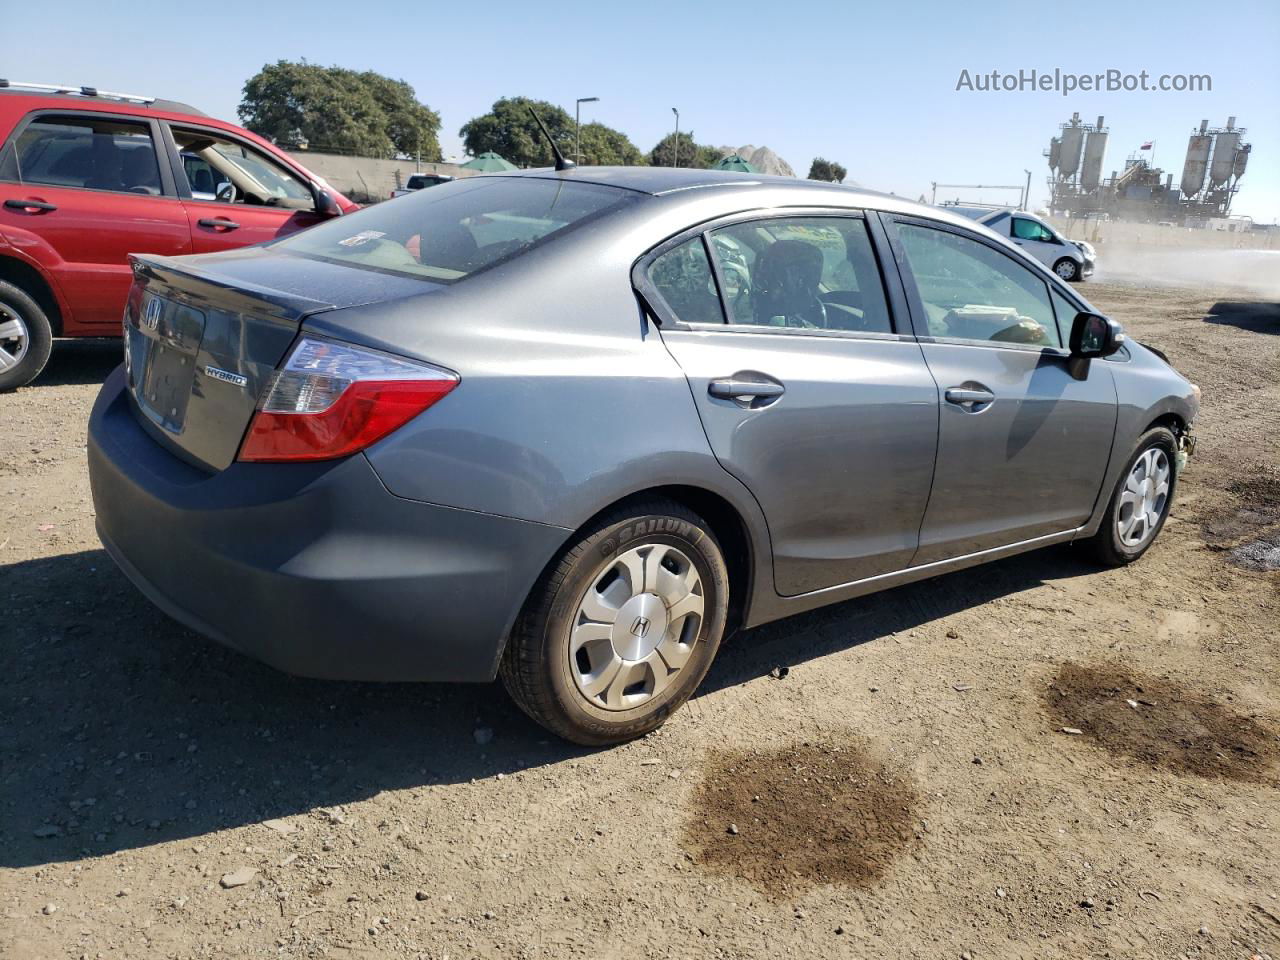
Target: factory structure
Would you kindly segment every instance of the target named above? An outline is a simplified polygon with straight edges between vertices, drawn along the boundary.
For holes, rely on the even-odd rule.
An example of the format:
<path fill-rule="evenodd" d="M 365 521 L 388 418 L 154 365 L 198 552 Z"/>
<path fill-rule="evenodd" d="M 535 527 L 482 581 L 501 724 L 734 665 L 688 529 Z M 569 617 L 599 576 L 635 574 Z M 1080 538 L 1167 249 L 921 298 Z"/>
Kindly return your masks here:
<path fill-rule="evenodd" d="M 1082 123 L 1078 112 L 1060 126 L 1059 136 L 1053 137 L 1045 153 L 1051 173 L 1049 180 L 1051 213 L 1073 217 L 1100 216 L 1127 221 L 1172 223 L 1181 226 L 1229 229 L 1245 227 L 1248 219 L 1231 217 L 1231 204 L 1248 163 L 1252 145 L 1244 142 L 1245 129 L 1236 126 L 1236 117 L 1230 117 L 1225 127 L 1210 128 L 1206 119 L 1190 135 L 1179 180 L 1152 163 L 1153 141 L 1127 156 L 1123 168 L 1103 177 L 1104 161 L 1109 131 L 1100 115 L 1095 124 Z"/>

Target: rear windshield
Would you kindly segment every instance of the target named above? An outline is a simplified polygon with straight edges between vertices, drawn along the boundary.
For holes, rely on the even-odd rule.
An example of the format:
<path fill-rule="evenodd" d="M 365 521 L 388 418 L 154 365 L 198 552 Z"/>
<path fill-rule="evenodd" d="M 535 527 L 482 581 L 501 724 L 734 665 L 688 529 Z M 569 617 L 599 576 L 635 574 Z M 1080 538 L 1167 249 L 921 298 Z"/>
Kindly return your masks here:
<path fill-rule="evenodd" d="M 614 188 L 549 179 L 493 177 L 474 177 L 450 182 L 350 215 L 339 217 L 280 241 L 278 247 L 298 254 L 447 283 L 514 256 L 620 206 L 634 201 L 639 195 Z"/>

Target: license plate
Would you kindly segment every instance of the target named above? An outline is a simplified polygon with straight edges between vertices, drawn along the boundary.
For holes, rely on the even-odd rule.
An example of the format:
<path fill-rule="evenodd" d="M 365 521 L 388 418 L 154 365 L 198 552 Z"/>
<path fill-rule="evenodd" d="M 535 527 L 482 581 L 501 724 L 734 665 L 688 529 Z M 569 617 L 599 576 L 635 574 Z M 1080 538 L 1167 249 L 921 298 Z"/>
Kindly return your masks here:
<path fill-rule="evenodd" d="M 190 397 L 194 366 L 194 358 L 171 348 L 154 343 L 145 365 L 137 393 L 137 398 L 141 407 L 164 428 L 176 433 L 181 431 Z"/>
<path fill-rule="evenodd" d="M 140 408 L 151 419 L 170 432 L 180 433 L 184 423 L 194 378 L 196 359 L 204 331 L 205 315 L 198 310 L 153 294 L 147 297 L 142 309 L 140 321 L 126 331 L 130 339 L 131 377 L 134 395 Z"/>

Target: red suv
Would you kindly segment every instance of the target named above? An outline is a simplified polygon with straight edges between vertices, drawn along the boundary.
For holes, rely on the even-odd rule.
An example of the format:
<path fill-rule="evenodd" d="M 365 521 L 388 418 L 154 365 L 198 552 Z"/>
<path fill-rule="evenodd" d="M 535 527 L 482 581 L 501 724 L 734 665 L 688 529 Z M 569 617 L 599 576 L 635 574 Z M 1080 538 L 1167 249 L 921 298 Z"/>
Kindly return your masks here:
<path fill-rule="evenodd" d="M 132 278 L 127 256 L 131 252 L 173 255 L 212 252 L 271 240 L 357 207 L 268 141 L 232 124 L 216 120 L 184 104 L 95 90 L 0 81 L 0 334 L 0 391 L 24 385 L 39 375 L 48 358 L 53 337 L 120 336 L 122 313 Z"/>

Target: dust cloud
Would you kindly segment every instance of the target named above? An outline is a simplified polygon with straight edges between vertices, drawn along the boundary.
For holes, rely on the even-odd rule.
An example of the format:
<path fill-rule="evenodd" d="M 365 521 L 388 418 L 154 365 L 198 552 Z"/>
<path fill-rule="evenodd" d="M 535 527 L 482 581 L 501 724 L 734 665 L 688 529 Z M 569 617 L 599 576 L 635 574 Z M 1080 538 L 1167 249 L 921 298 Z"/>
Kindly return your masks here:
<path fill-rule="evenodd" d="M 1280 301 L 1280 250 L 1146 246 L 1125 242 L 1097 246 L 1098 261 L 1094 278 L 1099 281 L 1129 281 L 1176 286 L 1237 289 L 1258 298 Z"/>

